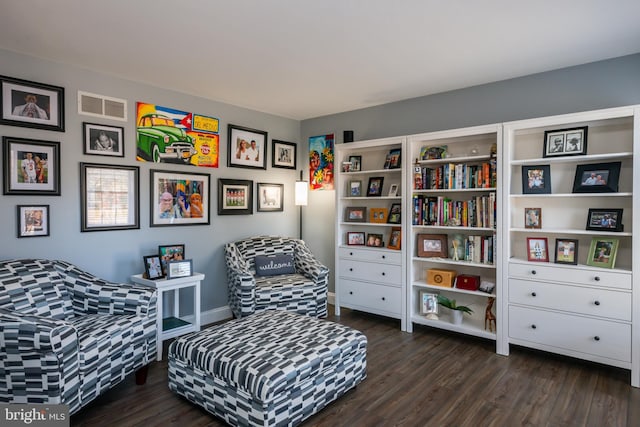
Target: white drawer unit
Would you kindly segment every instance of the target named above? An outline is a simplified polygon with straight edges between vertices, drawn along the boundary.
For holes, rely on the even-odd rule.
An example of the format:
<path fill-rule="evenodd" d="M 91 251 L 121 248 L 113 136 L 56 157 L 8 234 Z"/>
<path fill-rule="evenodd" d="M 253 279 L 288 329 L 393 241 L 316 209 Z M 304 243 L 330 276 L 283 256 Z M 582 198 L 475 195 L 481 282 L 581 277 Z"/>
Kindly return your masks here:
<path fill-rule="evenodd" d="M 401 318 L 401 307 L 402 291 L 400 287 L 375 284 L 344 279 L 340 279 L 340 298 L 342 306 L 354 309 L 396 318 Z"/>
<path fill-rule="evenodd" d="M 509 309 L 509 335 L 511 342 L 527 346 L 585 359 L 627 368 L 631 360 L 631 324 L 623 323 L 531 308 L 512 306 Z"/>
<path fill-rule="evenodd" d="M 509 276 L 532 280 L 571 283 L 576 283 L 601 287 L 606 287 L 624 289 L 630 290 L 632 286 L 631 274 L 624 272 L 610 272 L 600 269 L 580 268 L 573 268 L 568 266 L 558 265 L 536 265 L 529 263 L 521 263 L 511 262 L 509 265 Z"/>
<path fill-rule="evenodd" d="M 399 252 L 383 251 L 373 249 L 347 248 L 343 247 L 338 250 L 340 259 L 350 259 L 388 263 L 401 264 L 402 260 L 402 253 Z"/>

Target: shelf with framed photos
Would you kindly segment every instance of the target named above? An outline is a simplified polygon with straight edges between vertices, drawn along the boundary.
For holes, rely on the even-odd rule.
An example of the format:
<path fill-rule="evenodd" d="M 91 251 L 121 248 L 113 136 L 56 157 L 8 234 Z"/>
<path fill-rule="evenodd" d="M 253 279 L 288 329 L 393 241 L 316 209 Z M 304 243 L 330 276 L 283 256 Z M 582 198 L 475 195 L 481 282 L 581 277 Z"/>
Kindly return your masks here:
<path fill-rule="evenodd" d="M 406 171 L 403 165 L 404 137 L 398 137 L 339 144 L 335 146 L 335 159 L 339 169 L 335 175 L 336 197 L 336 243 L 335 313 L 339 316 L 341 308 L 359 310 L 399 319 L 402 331 L 406 329 L 406 311 L 405 300 L 406 266 L 404 228 L 403 222 L 405 177 Z"/>
<path fill-rule="evenodd" d="M 498 171 L 500 161 L 501 125 L 488 125 L 408 136 L 407 151 L 411 163 L 405 186 L 410 189 L 407 196 L 409 208 L 404 218 L 409 226 L 407 237 L 409 257 L 407 295 L 408 317 L 408 332 L 412 331 L 414 323 L 480 337 L 500 342 L 498 336 L 502 329 L 499 310 L 499 266 L 500 226 Z M 464 314 L 462 324 L 455 323 L 452 310 L 439 306 L 436 313 L 430 312 L 425 315 L 421 302 L 424 294 L 444 296 L 472 309 L 472 314 Z M 464 286 L 462 281 L 472 277 L 471 287 Z"/>
<path fill-rule="evenodd" d="M 505 267 L 503 271 L 504 295 L 508 297 L 503 310 L 509 329 L 503 337 L 505 354 L 509 353 L 509 345 L 514 344 L 629 369 L 633 386 L 640 386 L 640 339 L 635 331 L 640 326 L 631 316 L 640 306 L 640 293 L 635 277 L 640 266 L 634 249 L 639 243 L 633 231 L 638 221 L 638 194 L 634 191 L 633 182 L 639 182 L 638 153 L 639 108 L 631 106 L 504 123 L 504 156 L 503 169 L 506 236 L 503 248 Z"/>

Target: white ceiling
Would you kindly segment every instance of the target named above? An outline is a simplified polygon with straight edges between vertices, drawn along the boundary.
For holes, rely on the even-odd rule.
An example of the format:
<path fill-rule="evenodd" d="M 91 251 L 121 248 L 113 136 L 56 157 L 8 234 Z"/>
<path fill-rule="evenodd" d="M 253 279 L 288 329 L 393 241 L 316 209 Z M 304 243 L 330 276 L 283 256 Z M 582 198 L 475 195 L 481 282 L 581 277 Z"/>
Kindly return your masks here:
<path fill-rule="evenodd" d="M 0 0 L 0 48 L 71 64 L 133 80 L 289 118 L 304 119 L 366 107 L 640 52 L 640 0 L 225 0 Z"/>

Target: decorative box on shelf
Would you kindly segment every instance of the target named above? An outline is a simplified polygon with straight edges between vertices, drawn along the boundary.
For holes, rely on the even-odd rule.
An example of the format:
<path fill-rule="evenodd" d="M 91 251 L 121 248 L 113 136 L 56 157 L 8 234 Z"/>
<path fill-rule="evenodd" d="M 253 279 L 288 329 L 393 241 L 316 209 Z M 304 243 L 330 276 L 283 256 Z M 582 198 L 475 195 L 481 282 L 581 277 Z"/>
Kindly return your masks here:
<path fill-rule="evenodd" d="M 449 288 L 453 287 L 455 276 L 456 278 L 456 271 L 452 270 L 444 269 L 427 269 L 427 278 L 426 282 L 430 285 L 440 286 Z"/>
<path fill-rule="evenodd" d="M 458 275 L 455 279 L 455 287 L 459 289 L 477 291 L 480 285 L 480 276 L 463 274 L 464 275 Z"/>

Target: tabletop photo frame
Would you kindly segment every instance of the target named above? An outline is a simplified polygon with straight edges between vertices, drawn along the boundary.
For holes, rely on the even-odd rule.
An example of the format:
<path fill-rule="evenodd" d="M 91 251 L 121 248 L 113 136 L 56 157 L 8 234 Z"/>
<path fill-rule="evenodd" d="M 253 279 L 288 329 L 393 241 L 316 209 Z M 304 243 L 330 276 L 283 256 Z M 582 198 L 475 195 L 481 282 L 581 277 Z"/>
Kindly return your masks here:
<path fill-rule="evenodd" d="M 159 255 L 157 254 L 151 255 L 143 256 L 143 260 L 145 269 L 145 274 L 147 279 L 152 280 L 162 279 L 165 275 L 164 275 Z"/>
<path fill-rule="evenodd" d="M 193 262 L 190 258 L 189 260 L 179 260 L 169 261 L 167 269 L 167 280 L 179 278 L 188 277 L 193 276 Z"/>
<path fill-rule="evenodd" d="M 527 253 L 528 261 L 533 262 L 549 262 L 548 237 L 526 237 L 527 245 Z"/>
<path fill-rule="evenodd" d="M 594 237 L 591 242 L 589 252 L 587 256 L 587 265 L 597 267 L 613 269 L 614 268 L 619 244 L 619 238 Z"/>
<path fill-rule="evenodd" d="M 618 183 L 621 166 L 621 162 L 612 162 L 608 163 L 586 164 L 577 166 L 574 180 L 573 193 L 607 193 L 618 192 Z"/>
<path fill-rule="evenodd" d="M 544 142 L 543 157 L 558 157 L 580 155 L 586 155 L 587 151 L 587 138 L 588 126 L 574 128 L 544 131 Z"/>
<path fill-rule="evenodd" d="M 448 236 L 445 234 L 417 234 L 417 256 L 420 257 L 433 258 L 431 257 L 447 258 L 448 248 Z"/>
<path fill-rule="evenodd" d="M 586 229 L 587 230 L 617 232 L 622 232 L 623 230 L 622 218 L 623 214 L 623 209 L 589 208 Z"/>
<path fill-rule="evenodd" d="M 535 166 L 522 166 L 522 194 L 551 194 L 551 180 L 550 165 L 537 165 Z"/>
<path fill-rule="evenodd" d="M 578 250 L 579 242 L 577 239 L 573 239 L 557 238 L 555 242 L 555 263 L 562 264 L 568 264 L 577 265 L 578 255 Z"/>

